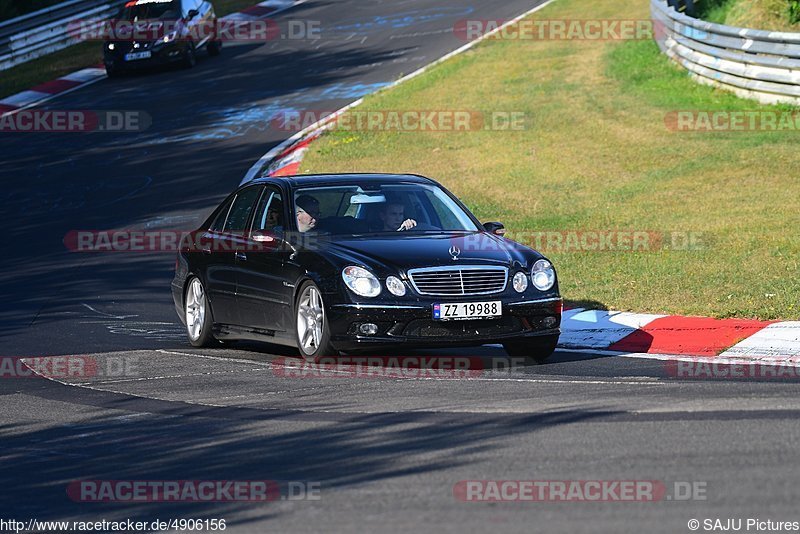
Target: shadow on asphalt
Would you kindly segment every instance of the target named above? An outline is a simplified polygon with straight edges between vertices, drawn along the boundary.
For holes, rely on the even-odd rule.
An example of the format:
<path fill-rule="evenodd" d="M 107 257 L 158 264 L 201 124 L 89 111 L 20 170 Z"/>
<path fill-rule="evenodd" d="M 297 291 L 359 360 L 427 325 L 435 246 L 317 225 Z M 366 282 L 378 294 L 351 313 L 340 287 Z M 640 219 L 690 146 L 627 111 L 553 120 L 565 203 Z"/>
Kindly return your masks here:
<path fill-rule="evenodd" d="M 80 515 L 94 519 L 134 518 L 141 520 L 172 517 L 223 517 L 246 511 L 251 522 L 289 511 L 279 503 L 142 503 L 132 504 L 72 502 L 66 492 L 69 482 L 89 480 L 273 480 L 284 486 L 291 481 L 320 482 L 323 501 L 327 491 L 450 469 L 467 464 L 466 454 L 491 451 L 503 446 L 495 438 L 531 434 L 556 426 L 588 421 L 613 413 L 570 410 L 547 413 L 497 416 L 493 414 L 447 414 L 424 412 L 363 414 L 200 406 L 179 402 L 160 401 L 31 380 L 21 385 L 23 392 L 52 401 L 66 401 L 90 415 L 97 409 L 115 409 L 130 412 L 120 417 L 94 417 L 91 423 L 55 426 L 44 429 L 28 429 L 25 425 L 5 426 L 0 471 L 2 509 L 13 512 L 15 517 L 66 518 Z M 293 503 L 294 507 L 314 507 L 314 502 Z M 366 439 L 377 428 L 382 429 L 379 438 Z M 451 492 L 453 487 L 441 487 L 443 494 Z"/>

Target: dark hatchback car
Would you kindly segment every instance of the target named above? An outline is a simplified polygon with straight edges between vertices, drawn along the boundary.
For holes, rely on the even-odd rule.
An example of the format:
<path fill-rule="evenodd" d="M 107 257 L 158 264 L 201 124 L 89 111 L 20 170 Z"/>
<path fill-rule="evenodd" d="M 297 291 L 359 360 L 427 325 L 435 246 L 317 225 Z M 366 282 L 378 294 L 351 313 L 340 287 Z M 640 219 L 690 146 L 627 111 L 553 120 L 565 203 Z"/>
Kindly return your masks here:
<path fill-rule="evenodd" d="M 127 2 L 112 25 L 113 33 L 103 44 L 104 62 L 108 76 L 115 77 L 127 71 L 161 65 L 178 64 L 190 68 L 196 65 L 197 51 L 205 47 L 210 55 L 219 55 L 222 45 L 213 31 L 217 24 L 217 18 L 212 4 L 204 0 L 132 0 Z"/>
<path fill-rule="evenodd" d="M 502 343 L 509 354 L 543 361 L 555 350 L 560 331 L 562 302 L 553 265 L 538 252 L 502 237 L 502 223 L 480 223 L 459 200 L 432 179 L 411 175 L 315 175 L 261 179 L 248 183 L 230 195 L 184 243 L 178 255 L 172 289 L 175 306 L 193 345 L 204 346 L 231 339 L 259 340 L 297 347 L 307 359 L 369 349 L 396 347 L 449 347 Z"/>

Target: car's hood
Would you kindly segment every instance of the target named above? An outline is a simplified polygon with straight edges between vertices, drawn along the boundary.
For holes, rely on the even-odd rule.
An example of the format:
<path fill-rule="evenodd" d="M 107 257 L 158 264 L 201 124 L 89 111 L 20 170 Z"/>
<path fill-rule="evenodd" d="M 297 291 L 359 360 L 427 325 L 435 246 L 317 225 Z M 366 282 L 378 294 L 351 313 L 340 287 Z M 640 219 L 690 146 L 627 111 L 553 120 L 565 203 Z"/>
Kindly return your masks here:
<path fill-rule="evenodd" d="M 483 232 L 482 233 L 460 234 L 410 235 L 383 237 L 333 238 L 328 249 L 344 259 L 350 259 L 369 264 L 379 263 L 389 269 L 403 270 L 420 267 L 452 265 L 496 265 L 511 266 L 515 261 L 526 263 L 535 252 L 505 239 Z"/>

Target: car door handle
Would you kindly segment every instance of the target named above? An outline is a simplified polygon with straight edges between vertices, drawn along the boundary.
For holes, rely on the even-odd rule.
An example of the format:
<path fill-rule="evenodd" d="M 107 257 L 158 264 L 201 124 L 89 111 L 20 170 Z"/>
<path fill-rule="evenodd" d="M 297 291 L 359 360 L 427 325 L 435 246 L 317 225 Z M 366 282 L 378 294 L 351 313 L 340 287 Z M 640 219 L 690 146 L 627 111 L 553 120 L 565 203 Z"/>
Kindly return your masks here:
<path fill-rule="evenodd" d="M 240 251 L 237 251 L 235 254 L 236 259 L 244 261 L 248 260 L 247 259 L 247 257 L 245 253 Z"/>

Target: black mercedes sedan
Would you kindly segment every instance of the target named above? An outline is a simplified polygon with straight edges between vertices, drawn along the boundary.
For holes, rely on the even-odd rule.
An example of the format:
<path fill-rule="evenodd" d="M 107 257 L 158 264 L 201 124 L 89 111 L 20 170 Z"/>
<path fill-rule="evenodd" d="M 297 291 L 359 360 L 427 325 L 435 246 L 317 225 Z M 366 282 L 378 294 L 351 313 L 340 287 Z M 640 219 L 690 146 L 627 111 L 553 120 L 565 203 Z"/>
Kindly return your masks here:
<path fill-rule="evenodd" d="M 235 339 L 258 340 L 297 347 L 306 359 L 392 347 L 433 348 L 501 343 L 510 355 L 542 362 L 556 349 L 563 306 L 553 265 L 538 252 L 503 237 L 504 226 L 494 221 L 481 224 L 457 198 L 432 179 L 414 175 L 344 174 L 262 178 L 246 184 L 230 195 L 197 230 L 185 238 L 178 255 L 172 293 L 178 315 L 185 324 L 191 345 L 204 346 Z"/>

